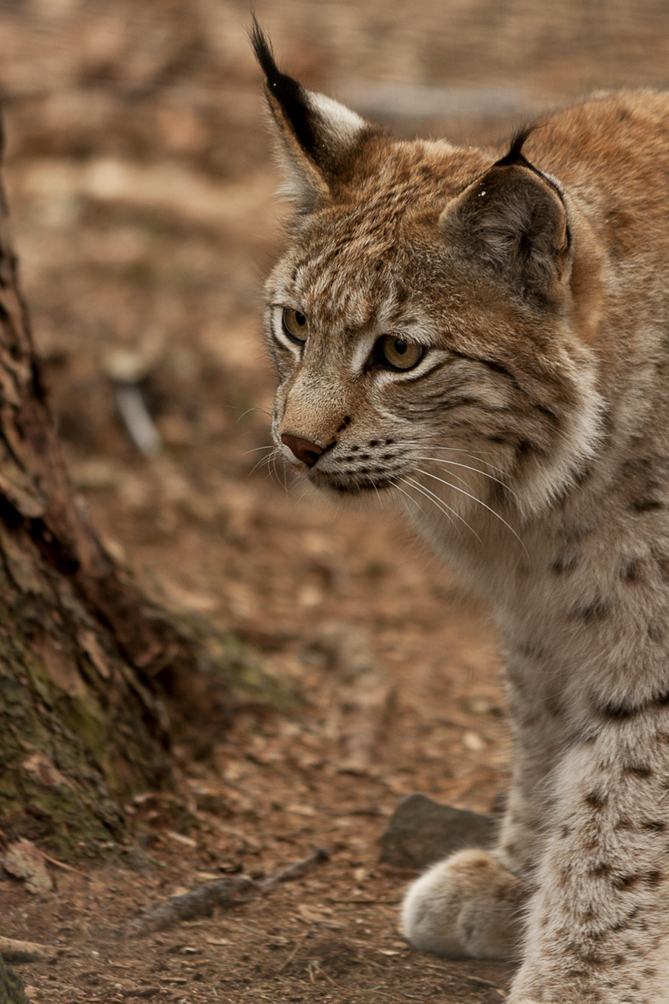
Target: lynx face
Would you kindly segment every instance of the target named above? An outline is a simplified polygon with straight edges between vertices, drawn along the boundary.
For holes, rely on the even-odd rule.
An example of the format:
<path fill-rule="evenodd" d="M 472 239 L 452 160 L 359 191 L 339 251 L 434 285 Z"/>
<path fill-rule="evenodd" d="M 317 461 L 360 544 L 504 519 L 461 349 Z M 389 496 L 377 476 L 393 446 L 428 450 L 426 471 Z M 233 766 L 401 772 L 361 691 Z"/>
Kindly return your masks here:
<path fill-rule="evenodd" d="M 342 496 L 394 492 L 399 499 L 420 500 L 443 514 L 504 506 L 512 496 L 522 511 L 535 511 L 573 482 L 591 454 L 598 432 L 594 363 L 579 337 L 573 258 L 579 239 L 579 218 L 553 181 L 534 170 L 518 148 L 498 163 L 478 151 L 460 151 L 443 142 L 397 143 L 331 100 L 308 93 L 281 74 L 267 90 L 281 155 L 287 167 L 291 195 L 299 204 L 290 247 L 267 282 L 267 334 L 280 379 L 273 422 L 274 439 L 286 460 L 302 470 L 313 484 Z"/>

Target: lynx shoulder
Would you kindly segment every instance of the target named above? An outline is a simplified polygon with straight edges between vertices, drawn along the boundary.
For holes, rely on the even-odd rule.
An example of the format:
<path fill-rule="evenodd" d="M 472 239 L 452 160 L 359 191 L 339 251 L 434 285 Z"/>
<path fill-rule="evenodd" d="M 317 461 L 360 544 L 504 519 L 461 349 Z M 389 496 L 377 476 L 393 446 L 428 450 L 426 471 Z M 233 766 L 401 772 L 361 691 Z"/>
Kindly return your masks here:
<path fill-rule="evenodd" d="M 401 508 L 435 550 L 493 605 L 504 641 L 515 748 L 514 778 L 498 846 L 493 852 L 465 851 L 438 863 L 409 889 L 403 908 L 404 933 L 418 947 L 447 956 L 518 957 L 521 961 L 508 1004 L 669 1003 L 669 220 L 669 95 L 645 91 L 606 94 L 541 119 L 499 151 L 456 148 L 445 141 L 399 142 L 328 97 L 312 93 L 277 68 L 267 42 L 256 28 L 253 45 L 266 77 L 267 100 L 286 193 L 295 205 L 287 247 L 267 281 L 266 331 L 279 382 L 272 426 L 277 449 L 318 488 L 333 496 Z"/>

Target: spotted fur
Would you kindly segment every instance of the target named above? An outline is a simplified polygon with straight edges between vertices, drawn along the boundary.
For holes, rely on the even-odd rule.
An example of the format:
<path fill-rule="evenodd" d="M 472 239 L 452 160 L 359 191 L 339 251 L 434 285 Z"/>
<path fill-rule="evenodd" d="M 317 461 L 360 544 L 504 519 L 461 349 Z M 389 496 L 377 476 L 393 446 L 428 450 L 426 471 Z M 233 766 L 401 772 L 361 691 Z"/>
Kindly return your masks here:
<path fill-rule="evenodd" d="M 253 40 L 267 79 L 267 95 L 276 144 L 296 206 L 286 250 L 267 281 L 267 334 L 279 377 L 272 431 L 279 451 L 326 494 L 402 508 L 428 541 L 495 609 L 508 656 L 507 677 L 516 748 L 513 784 L 497 850 L 458 854 L 430 870 L 409 890 L 403 909 L 404 931 L 416 947 L 451 956 L 497 957 L 515 952 L 523 959 L 508 1004 L 658 1004 L 669 1000 L 669 96 L 648 91 L 603 95 L 540 120 L 502 152 L 462 149 L 443 141 L 400 142 L 281 74 L 258 30 Z M 388 365 L 382 338 L 389 336 L 421 358 L 407 370 Z M 305 318 L 306 343 L 298 343 L 285 332 L 285 307 Z M 315 448 L 300 460 L 297 442 Z"/>

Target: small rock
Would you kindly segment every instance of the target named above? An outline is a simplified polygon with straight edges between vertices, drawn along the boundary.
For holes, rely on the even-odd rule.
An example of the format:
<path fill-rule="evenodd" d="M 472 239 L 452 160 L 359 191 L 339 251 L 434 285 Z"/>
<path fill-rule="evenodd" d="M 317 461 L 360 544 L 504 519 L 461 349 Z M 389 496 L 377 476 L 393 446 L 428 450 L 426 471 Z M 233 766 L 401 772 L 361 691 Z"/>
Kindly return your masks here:
<path fill-rule="evenodd" d="M 21 839 L 9 846 L 3 862 L 5 870 L 14 876 L 25 880 L 27 891 L 33 893 L 47 892 L 51 890 L 53 886 L 52 880 L 47 870 L 43 856 L 35 845 L 27 839 Z"/>
<path fill-rule="evenodd" d="M 396 808 L 381 839 L 382 848 L 380 862 L 401 868 L 422 869 L 455 851 L 472 847 L 490 847 L 494 841 L 497 829 L 495 820 L 490 816 L 441 804 L 417 792 L 404 798 Z"/>

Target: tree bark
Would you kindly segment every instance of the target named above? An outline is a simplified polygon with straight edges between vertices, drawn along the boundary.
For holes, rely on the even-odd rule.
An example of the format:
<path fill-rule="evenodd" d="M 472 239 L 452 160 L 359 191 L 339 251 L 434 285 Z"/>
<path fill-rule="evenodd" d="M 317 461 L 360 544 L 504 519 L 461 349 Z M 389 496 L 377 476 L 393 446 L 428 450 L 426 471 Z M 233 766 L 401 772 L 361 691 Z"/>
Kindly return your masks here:
<path fill-rule="evenodd" d="M 143 596 L 127 571 L 118 567 L 93 532 L 69 479 L 32 344 L 27 311 L 20 294 L 4 196 L 0 195 L 0 828 L 5 837 L 49 838 L 62 855 L 84 846 L 95 851 L 122 832 L 122 801 L 135 791 L 171 785 L 169 702 L 195 717 L 205 709 L 221 723 L 229 708 L 233 663 L 244 661 L 223 636 L 209 636 L 181 623 Z"/>
<path fill-rule="evenodd" d="M 28 1000 L 23 989 L 23 983 L 21 979 L 13 970 L 6 966 L 2 958 L 0 956 L 0 1004 L 28 1004 Z"/>

